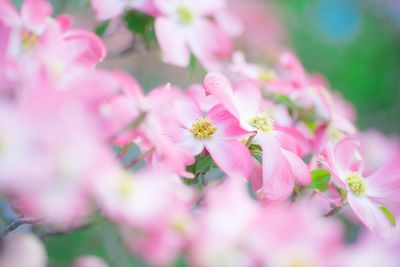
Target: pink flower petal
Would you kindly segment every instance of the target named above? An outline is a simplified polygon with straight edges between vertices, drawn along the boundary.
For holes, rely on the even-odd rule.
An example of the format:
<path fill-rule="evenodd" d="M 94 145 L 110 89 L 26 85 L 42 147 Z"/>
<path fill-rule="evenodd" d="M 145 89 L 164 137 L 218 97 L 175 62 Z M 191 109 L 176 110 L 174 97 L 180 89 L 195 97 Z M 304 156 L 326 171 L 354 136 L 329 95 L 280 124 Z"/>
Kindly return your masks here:
<path fill-rule="evenodd" d="M 200 1 L 190 1 L 190 7 L 191 7 L 200 15 L 206 16 L 211 15 L 225 7 L 227 1 L 223 0 L 202 0 Z"/>
<path fill-rule="evenodd" d="M 204 147 L 203 143 L 194 137 L 194 135 L 187 129 L 179 128 L 174 130 L 174 132 L 171 132 L 167 134 L 176 145 L 190 152 L 190 154 L 195 156 L 199 154 L 203 151 Z"/>
<path fill-rule="evenodd" d="M 270 135 L 261 133 L 258 134 L 263 151 L 262 159 L 263 161 L 263 178 L 264 180 L 263 187 L 256 193 L 260 199 L 262 201 L 266 203 L 274 203 L 286 200 L 289 197 L 293 190 L 295 181 L 294 176 L 291 170 L 291 167 L 287 159 L 283 155 L 278 142 Z"/>
<path fill-rule="evenodd" d="M 50 16 L 52 12 L 52 6 L 47 2 L 49 1 L 41 0 L 25 0 L 21 8 L 21 14 L 22 20 L 26 26 L 30 27 L 32 29 L 39 30 L 39 31 L 43 29 L 43 26 L 46 21 Z"/>
<path fill-rule="evenodd" d="M 88 31 L 82 30 L 70 30 L 63 34 L 63 38 L 66 42 L 72 52 L 73 50 L 75 54 L 75 61 L 79 64 L 89 67 L 94 67 L 98 63 L 103 60 L 106 56 L 106 49 L 103 43 L 99 37 L 92 33 Z"/>
<path fill-rule="evenodd" d="M 243 137 L 250 134 L 249 132 L 244 130 L 240 127 L 239 121 L 229 112 L 221 105 L 216 105 L 206 114 L 206 118 L 214 122 L 217 129 L 213 137 L 224 138 L 236 138 Z"/>
<path fill-rule="evenodd" d="M 193 53 L 197 58 L 203 65 L 207 70 L 215 70 L 218 61 L 228 58 L 232 52 L 233 48 L 233 42 L 229 36 L 210 21 L 204 18 L 198 18 L 189 31 L 187 31 L 187 39 L 189 46 Z"/>
<path fill-rule="evenodd" d="M 337 143 L 334 149 L 334 155 L 337 167 L 343 172 L 346 172 L 350 170 L 353 171 L 357 171 L 351 168 L 354 166 L 354 161 L 358 161 L 357 157 L 358 155 L 359 142 L 355 139 L 350 137 L 342 140 Z"/>
<path fill-rule="evenodd" d="M 7 0 L 0 0 L 0 22 L 1 22 L 10 27 L 16 27 L 20 26 L 21 22 L 18 13 L 16 9 L 12 4 L 12 3 Z"/>
<path fill-rule="evenodd" d="M 230 82 L 223 74 L 215 72 L 210 72 L 205 76 L 204 83 L 204 87 L 207 93 L 215 96 L 226 109 L 234 116 L 239 119 L 239 115 L 235 98 L 232 86 Z"/>
<path fill-rule="evenodd" d="M 253 116 L 260 112 L 262 100 L 261 90 L 249 82 L 242 82 L 235 85 L 236 90 L 235 91 L 235 97 L 240 100 L 240 106 L 237 108 L 240 108 L 239 112 L 242 119 L 248 119 Z"/>
<path fill-rule="evenodd" d="M 178 66 L 185 67 L 189 64 L 190 52 L 185 39 L 183 35 L 179 33 L 180 30 L 172 19 L 162 17 L 158 17 L 155 22 L 155 28 L 158 41 L 160 46 L 163 53 L 165 62 L 173 64 Z"/>
<path fill-rule="evenodd" d="M 377 205 L 372 202 L 369 198 L 365 197 L 359 197 L 352 195 L 354 194 L 349 193 L 347 197 L 349 203 L 351 207 L 355 213 L 360 219 L 367 228 L 379 235 L 386 238 L 393 237 L 394 232 L 394 228 L 391 224 L 389 220 L 379 208 Z"/>
<path fill-rule="evenodd" d="M 100 20 L 107 20 L 118 16 L 123 13 L 124 9 L 127 5 L 126 1 L 105 0 L 91 0 L 91 2 L 92 6 L 97 18 Z"/>
<path fill-rule="evenodd" d="M 297 180 L 298 184 L 303 186 L 308 185 L 310 184 L 312 180 L 311 177 L 310 172 L 308 167 L 300 157 L 296 155 L 296 154 L 284 149 L 281 150 L 288 161 L 291 167 L 292 171 L 294 175 Z"/>
<path fill-rule="evenodd" d="M 225 173 L 230 176 L 238 175 L 246 179 L 251 175 L 253 167 L 252 159 L 250 153 L 248 149 L 245 145 L 240 142 L 236 140 L 212 140 L 204 144 L 207 150 L 215 162 L 221 169 Z"/>
<path fill-rule="evenodd" d="M 368 177 L 366 179 L 366 187 L 367 189 L 366 194 L 376 200 L 383 202 L 391 202 L 400 203 L 400 158 L 396 157 L 383 166 L 383 167 Z"/>
<path fill-rule="evenodd" d="M 199 104 L 191 98 L 187 97 L 182 97 L 174 103 L 173 107 L 176 118 L 181 125 L 187 129 L 191 128 L 193 123 L 195 123 L 198 119 L 202 118 L 202 113 Z"/>

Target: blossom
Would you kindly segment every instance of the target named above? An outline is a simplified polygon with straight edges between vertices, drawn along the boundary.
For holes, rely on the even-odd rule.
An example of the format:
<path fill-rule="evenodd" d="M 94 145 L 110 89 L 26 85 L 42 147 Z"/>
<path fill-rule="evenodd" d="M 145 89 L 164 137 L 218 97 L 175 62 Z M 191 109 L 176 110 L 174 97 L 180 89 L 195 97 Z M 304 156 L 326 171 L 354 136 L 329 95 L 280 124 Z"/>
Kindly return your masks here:
<path fill-rule="evenodd" d="M 161 14 L 156 17 L 155 24 L 156 35 L 166 62 L 179 66 L 184 67 L 188 66 L 192 52 L 206 68 L 210 68 L 215 64 L 214 61 L 219 58 L 227 57 L 231 53 L 232 47 L 232 41 L 230 37 L 213 22 L 206 18 L 209 16 L 214 16 L 220 9 L 224 8 L 224 1 L 216 0 L 199 1 L 177 0 L 156 0 L 155 4 Z"/>
<path fill-rule="evenodd" d="M 296 177 L 299 184 L 305 185 L 309 183 L 311 178 L 307 167 L 300 157 L 301 153 L 301 148 L 293 137 L 289 133 L 295 130 L 280 128 L 276 126 L 272 117 L 266 110 L 263 110 L 263 103 L 260 91 L 253 86 L 246 84 L 240 84 L 234 92 L 231 84 L 223 75 L 216 73 L 208 73 L 204 81 L 204 86 L 207 92 L 217 97 L 220 101 L 239 121 L 243 129 L 255 134 L 263 150 L 263 178 L 255 176 L 254 181 L 256 195 L 262 200 L 268 202 L 274 202 L 284 200 L 290 195 L 293 190 Z"/>
<path fill-rule="evenodd" d="M 392 237 L 394 233 L 394 228 L 393 223 L 385 213 L 385 209 L 387 209 L 387 205 L 395 204 L 400 202 L 400 192 L 398 189 L 400 185 L 400 177 L 399 158 L 395 157 L 386 163 L 373 173 L 368 175 L 364 175 L 358 152 L 358 142 L 353 138 L 349 137 L 343 139 L 334 146 L 329 145 L 325 153 L 325 164 L 330 171 L 333 177 L 335 182 L 339 186 L 347 191 L 347 200 L 352 209 L 364 224 L 367 227 L 372 231 L 384 237 Z"/>
<path fill-rule="evenodd" d="M 238 139 L 247 133 L 240 128 L 238 121 L 221 105 L 217 105 L 213 107 L 203 116 L 199 105 L 193 100 L 189 98 L 182 98 L 177 101 L 174 106 L 176 117 L 179 123 L 179 127 L 171 129 L 168 133 L 173 141 L 179 146 L 190 152 L 194 156 L 199 155 L 205 148 L 219 167 L 226 173 L 241 175 L 246 178 L 250 176 L 252 169 L 251 157 L 249 151 L 245 145 L 241 143 Z"/>

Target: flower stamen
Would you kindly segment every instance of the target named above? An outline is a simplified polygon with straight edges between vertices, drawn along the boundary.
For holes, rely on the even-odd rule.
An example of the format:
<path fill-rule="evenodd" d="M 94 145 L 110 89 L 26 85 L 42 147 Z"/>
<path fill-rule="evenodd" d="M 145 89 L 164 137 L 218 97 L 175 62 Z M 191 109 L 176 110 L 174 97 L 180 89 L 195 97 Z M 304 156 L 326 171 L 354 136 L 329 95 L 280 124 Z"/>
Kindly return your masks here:
<path fill-rule="evenodd" d="M 209 120 L 204 118 L 200 118 L 194 123 L 193 124 L 191 128 L 189 129 L 192 134 L 193 132 L 194 137 L 198 139 L 205 139 L 209 138 L 215 133 L 217 129 L 212 121 Z"/>
<path fill-rule="evenodd" d="M 192 11 L 188 8 L 183 6 L 177 8 L 177 12 L 178 14 L 179 20 L 182 24 L 186 24 L 187 25 L 192 24 L 193 20 L 194 20 L 194 16 Z"/>
<path fill-rule="evenodd" d="M 364 177 L 360 174 L 357 172 L 350 172 L 347 177 L 346 181 L 351 192 L 358 196 L 362 196 L 365 192 L 366 188 L 365 186 Z"/>
<path fill-rule="evenodd" d="M 258 114 L 249 120 L 249 124 L 256 129 L 260 131 L 265 132 L 271 134 L 273 130 L 273 124 L 274 122 L 272 117 L 266 112 L 263 112 Z"/>

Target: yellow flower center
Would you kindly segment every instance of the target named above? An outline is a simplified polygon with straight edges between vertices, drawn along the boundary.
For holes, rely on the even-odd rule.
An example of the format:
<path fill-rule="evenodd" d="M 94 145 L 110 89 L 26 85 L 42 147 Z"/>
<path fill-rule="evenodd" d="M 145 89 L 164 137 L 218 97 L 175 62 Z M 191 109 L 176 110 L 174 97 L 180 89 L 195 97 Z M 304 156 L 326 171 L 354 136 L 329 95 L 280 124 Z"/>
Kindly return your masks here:
<path fill-rule="evenodd" d="M 117 190 L 120 195 L 124 197 L 128 197 L 132 195 L 133 193 L 133 177 L 132 177 L 128 175 L 123 175 L 119 177 L 117 184 Z"/>
<path fill-rule="evenodd" d="M 189 8 L 182 6 L 180 7 L 178 7 L 177 12 L 179 17 L 179 21 L 183 24 L 189 25 L 190 23 L 191 25 L 194 19 L 194 16 L 192 12 Z"/>
<path fill-rule="evenodd" d="M 194 138 L 203 139 L 210 138 L 216 131 L 217 129 L 212 121 L 209 120 L 204 118 L 200 118 L 194 123 L 190 129 L 190 132 L 196 137 Z"/>
<path fill-rule="evenodd" d="M 358 196 L 360 196 L 364 194 L 366 189 L 363 176 L 357 172 L 350 172 L 347 177 L 346 181 L 352 193 L 353 193 Z"/>
<path fill-rule="evenodd" d="M 273 130 L 273 123 L 274 123 L 272 118 L 267 112 L 263 112 L 258 114 L 249 120 L 249 124 L 256 129 L 260 131 L 265 132 L 271 134 Z"/>
<path fill-rule="evenodd" d="M 25 30 L 22 33 L 21 40 L 21 44 L 23 49 L 26 50 L 33 48 L 37 44 L 39 40 L 39 35 L 38 37 L 35 33 Z"/>
<path fill-rule="evenodd" d="M 258 79 L 261 81 L 266 82 L 270 81 L 275 80 L 276 76 L 274 72 L 269 70 L 263 69 L 261 69 L 258 74 Z"/>

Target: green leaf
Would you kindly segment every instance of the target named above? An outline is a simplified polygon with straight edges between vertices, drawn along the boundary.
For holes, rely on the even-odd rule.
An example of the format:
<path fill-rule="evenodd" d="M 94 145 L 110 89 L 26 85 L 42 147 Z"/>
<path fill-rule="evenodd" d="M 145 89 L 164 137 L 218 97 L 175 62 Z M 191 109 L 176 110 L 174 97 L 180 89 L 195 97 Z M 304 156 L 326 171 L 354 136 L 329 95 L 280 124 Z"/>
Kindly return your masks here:
<path fill-rule="evenodd" d="M 137 34 L 142 36 L 147 46 L 148 45 L 149 45 L 156 40 L 155 32 L 154 27 L 154 17 L 145 14 L 137 11 L 132 10 L 132 11 L 127 12 L 124 17 L 124 21 L 125 21 L 127 27 L 132 33 Z"/>
<path fill-rule="evenodd" d="M 395 217 L 389 209 L 384 206 L 381 206 L 379 207 L 381 211 L 382 211 L 389 220 L 392 225 L 395 226 L 396 226 L 396 219 Z"/>
<path fill-rule="evenodd" d="M 104 21 L 103 21 L 98 24 L 95 30 L 96 35 L 99 35 L 97 36 L 102 37 L 105 33 L 109 25 L 110 21 L 108 20 Z"/>
<path fill-rule="evenodd" d="M 330 174 L 327 170 L 323 169 L 316 169 L 311 172 L 312 181 L 311 185 L 307 186 L 306 188 L 316 189 L 322 192 L 324 192 L 328 187 L 330 179 Z"/>
<path fill-rule="evenodd" d="M 211 157 L 209 156 L 203 156 L 205 157 L 200 157 L 196 158 L 196 165 L 195 169 L 196 173 L 205 173 L 209 171 L 213 164 L 213 161 Z"/>
<path fill-rule="evenodd" d="M 251 144 L 249 147 L 249 149 L 251 153 L 251 154 L 256 160 L 262 164 L 262 149 L 260 145 L 256 144 Z"/>

